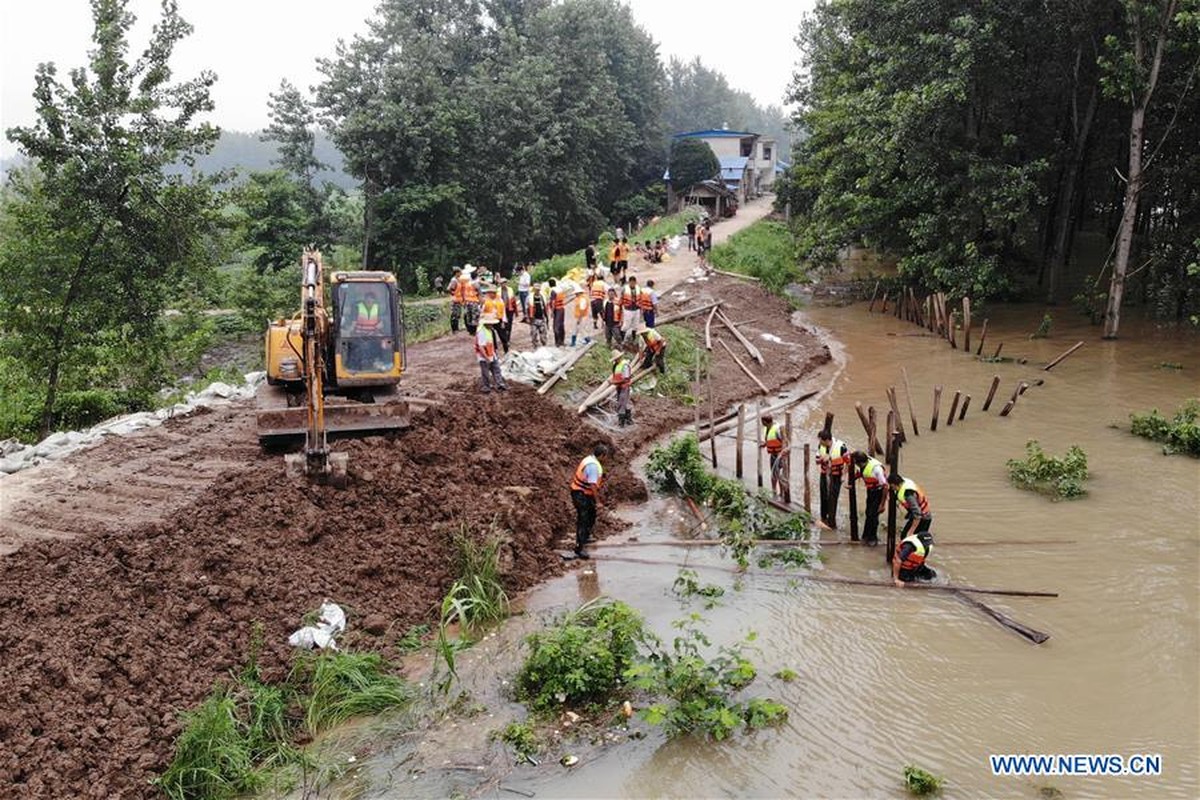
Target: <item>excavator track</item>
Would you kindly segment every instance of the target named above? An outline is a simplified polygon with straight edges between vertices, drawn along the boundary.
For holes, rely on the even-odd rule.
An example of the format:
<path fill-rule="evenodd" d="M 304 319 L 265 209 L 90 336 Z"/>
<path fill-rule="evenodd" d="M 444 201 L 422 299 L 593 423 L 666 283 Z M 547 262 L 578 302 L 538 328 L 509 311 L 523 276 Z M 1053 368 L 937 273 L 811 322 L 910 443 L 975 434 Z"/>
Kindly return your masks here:
<path fill-rule="evenodd" d="M 327 394 L 324 403 L 324 416 L 327 433 L 332 437 L 341 436 L 366 435 L 412 427 L 410 399 L 400 394 L 396 386 L 374 388 L 359 393 L 353 398 Z M 262 384 L 256 394 L 256 421 L 258 437 L 262 445 L 283 444 L 304 436 L 308 428 L 308 414 L 302 395 L 297 406 L 285 386 Z M 414 401 L 422 408 L 429 403 Z"/>

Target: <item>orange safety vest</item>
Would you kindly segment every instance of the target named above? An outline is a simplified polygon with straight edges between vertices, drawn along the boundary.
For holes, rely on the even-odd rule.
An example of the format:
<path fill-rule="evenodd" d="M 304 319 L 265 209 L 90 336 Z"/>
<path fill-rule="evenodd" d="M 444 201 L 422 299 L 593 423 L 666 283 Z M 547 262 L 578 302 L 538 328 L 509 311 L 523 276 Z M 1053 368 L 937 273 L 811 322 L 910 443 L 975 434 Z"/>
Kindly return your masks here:
<path fill-rule="evenodd" d="M 652 295 L 650 291 L 644 289 L 639 292 L 637 300 L 637 304 L 640 309 L 644 311 L 653 309 L 654 305 Z"/>
<path fill-rule="evenodd" d="M 480 325 L 476 333 L 475 348 L 476 355 L 480 361 L 491 361 L 495 359 L 496 354 L 494 333 L 485 325 Z"/>
<path fill-rule="evenodd" d="M 637 310 L 639 303 L 638 296 L 640 291 L 635 288 L 626 287 L 623 293 L 622 304 L 624 308 L 631 310 Z"/>
<path fill-rule="evenodd" d="M 508 292 L 505 306 L 510 315 L 514 313 L 518 310 L 518 299 L 516 294 Z"/>
<path fill-rule="evenodd" d="M 821 467 L 822 473 L 838 476 L 842 474 L 844 466 L 849 461 L 849 453 L 843 441 L 834 438 L 828 448 L 821 444 L 818 449 L 817 459 Z"/>
<path fill-rule="evenodd" d="M 477 287 L 469 280 L 459 283 L 463 286 L 461 302 L 464 304 L 479 303 L 480 299 Z"/>
<path fill-rule="evenodd" d="M 374 304 L 368 307 L 364 301 L 357 304 L 357 317 L 355 323 L 356 329 L 360 332 L 373 332 L 379 329 L 380 325 L 378 304 Z"/>
<path fill-rule="evenodd" d="M 610 249 L 609 255 L 610 257 L 610 262 L 614 263 L 620 260 L 620 247 L 617 245 L 613 245 Z"/>
<path fill-rule="evenodd" d="M 914 548 L 912 553 L 901 561 L 898 569 L 909 571 L 917 570 L 922 566 L 932 549 L 932 543 L 927 547 L 916 534 L 912 534 L 900 542 L 897 546 L 896 552 L 898 557 L 901 547 L 905 543 L 910 543 Z"/>
<path fill-rule="evenodd" d="M 902 483 L 894 489 L 898 498 L 903 504 L 906 494 L 910 491 L 914 491 L 917 495 L 918 503 L 922 516 L 928 516 L 930 512 L 928 499 L 922 488 L 912 480 L 905 478 Z"/>
<path fill-rule="evenodd" d="M 886 470 L 881 462 L 869 456 L 867 461 L 862 469 L 861 473 L 865 486 L 869 490 L 887 486 L 887 479 Z"/>
<path fill-rule="evenodd" d="M 630 364 L 628 359 L 622 358 L 614 365 L 612 375 L 611 381 L 618 389 L 631 383 L 632 379 L 630 372 Z"/>
<path fill-rule="evenodd" d="M 603 466 L 594 455 L 590 455 L 581 460 L 571 482 L 571 491 L 580 491 L 589 496 L 594 497 L 603 480 Z M 598 481 L 593 484 L 587 481 L 586 474 L 586 467 L 594 463 L 599 473 Z"/>
<path fill-rule="evenodd" d="M 619 300 L 615 300 L 610 302 L 613 308 L 612 315 L 612 322 L 615 324 L 620 324 L 623 320 L 623 309 Z"/>
<path fill-rule="evenodd" d="M 551 291 L 552 308 L 555 310 L 565 309 L 566 302 L 564 293 L 559 288 Z"/>
<path fill-rule="evenodd" d="M 502 322 L 506 320 L 505 306 L 504 302 L 498 298 L 494 299 L 489 298 L 484 300 L 481 311 L 485 315 L 491 312 Z"/>
<path fill-rule="evenodd" d="M 449 290 L 453 302 L 462 304 L 465 288 L 466 279 L 460 277 L 452 278 L 452 284 Z"/>
<path fill-rule="evenodd" d="M 777 454 L 783 451 L 783 439 L 780 427 L 776 422 L 767 429 L 764 439 L 767 451 L 771 454 Z"/>
<path fill-rule="evenodd" d="M 604 282 L 600 280 L 594 280 L 591 285 L 590 290 L 590 296 L 592 300 L 603 300 L 606 296 L 607 287 L 606 287 Z"/>
<path fill-rule="evenodd" d="M 643 337 L 646 344 L 647 349 L 656 354 L 665 348 L 666 342 L 665 338 L 653 328 L 649 328 L 643 333 Z"/>
<path fill-rule="evenodd" d="M 618 246 L 619 256 L 620 260 L 628 260 L 629 247 L 627 243 L 622 243 Z"/>

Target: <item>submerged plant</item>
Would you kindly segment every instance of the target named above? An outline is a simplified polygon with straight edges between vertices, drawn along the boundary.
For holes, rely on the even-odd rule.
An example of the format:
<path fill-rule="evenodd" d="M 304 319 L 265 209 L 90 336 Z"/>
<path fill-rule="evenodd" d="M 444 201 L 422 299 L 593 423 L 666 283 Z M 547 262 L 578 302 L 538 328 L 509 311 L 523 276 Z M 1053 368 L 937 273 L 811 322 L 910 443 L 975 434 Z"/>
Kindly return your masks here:
<path fill-rule="evenodd" d="M 1200 457 L 1200 399 L 1190 398 L 1181 406 L 1170 420 L 1160 415 L 1157 408 L 1146 414 L 1131 414 L 1131 433 L 1165 444 L 1162 451 L 1167 454 L 1182 453 Z"/>
<path fill-rule="evenodd" d="M 1012 459 L 1007 462 L 1010 479 L 1019 487 L 1069 499 L 1087 494 L 1083 484 L 1088 475 L 1087 458 L 1083 450 L 1077 446 L 1071 446 L 1062 459 L 1045 454 L 1036 440 L 1029 440 L 1026 445 L 1026 457 L 1020 460 Z"/>
<path fill-rule="evenodd" d="M 672 585 L 672 592 L 682 599 L 688 599 L 698 596 L 705 599 L 705 608 L 710 609 L 719 604 L 719 598 L 725 594 L 724 588 L 715 584 L 701 584 L 695 571 L 681 567 Z"/>
<path fill-rule="evenodd" d="M 1047 313 L 1044 316 L 1037 329 L 1030 337 L 1032 339 L 1047 338 L 1050 332 L 1053 320 L 1051 314 Z"/>
<path fill-rule="evenodd" d="M 917 796 L 924 796 L 939 793 L 942 787 L 942 778 L 938 777 L 915 765 L 906 765 L 904 769 L 904 777 L 906 786 L 909 792 Z"/>

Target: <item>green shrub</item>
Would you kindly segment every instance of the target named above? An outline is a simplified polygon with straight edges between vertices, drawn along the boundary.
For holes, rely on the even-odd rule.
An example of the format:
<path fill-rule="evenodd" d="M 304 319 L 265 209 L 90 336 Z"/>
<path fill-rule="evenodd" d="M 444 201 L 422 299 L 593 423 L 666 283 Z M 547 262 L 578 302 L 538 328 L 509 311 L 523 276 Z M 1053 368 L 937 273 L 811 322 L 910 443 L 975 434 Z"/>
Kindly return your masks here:
<path fill-rule="evenodd" d="M 511 722 L 503 729 L 493 734 L 493 738 L 499 739 L 514 749 L 519 761 L 524 760 L 529 760 L 540 751 L 540 745 L 533 727 L 527 722 Z"/>
<path fill-rule="evenodd" d="M 759 279 L 767 290 L 782 295 L 787 286 L 804 278 L 804 270 L 799 266 L 793 235 L 785 224 L 769 220 L 761 220 L 736 233 L 725 242 L 714 247 L 708 259 L 717 269 L 748 275 Z"/>
<path fill-rule="evenodd" d="M 1050 314 L 1046 313 L 1035 332 L 1030 337 L 1031 339 L 1048 338 L 1052 325 L 1053 320 Z"/>
<path fill-rule="evenodd" d="M 730 647 L 721 647 L 713 657 L 706 658 L 701 651 L 712 644 L 698 626 L 699 616 L 693 615 L 674 624 L 680 631 L 669 649 L 657 644 L 649 657 L 640 661 L 628 671 L 629 681 L 634 687 L 663 698 L 639 712 L 649 723 L 662 725 L 669 736 L 700 734 L 718 740 L 726 739 L 740 727 L 754 728 L 778 722 L 786 718 L 788 710 L 776 702 L 762 699 L 736 700 L 736 695 L 751 684 L 757 676 L 757 670 L 746 655 L 746 648 L 756 637 L 751 633 L 745 641 Z"/>
<path fill-rule="evenodd" d="M 1088 475 L 1086 454 L 1077 446 L 1070 447 L 1064 457 L 1060 459 L 1046 454 L 1035 439 L 1026 443 L 1026 458 L 1022 460 L 1012 459 L 1007 462 L 1010 479 L 1019 487 L 1067 499 L 1079 497 L 1087 493 L 1083 483 Z"/>
<path fill-rule="evenodd" d="M 517 696 L 528 703 L 533 710 L 543 712 L 563 706 L 585 706 L 599 704 L 611 696 L 622 684 L 624 673 L 633 665 L 640 644 L 646 637 L 643 619 L 633 608 L 621 602 L 601 599 L 589 603 L 562 618 L 554 627 L 530 635 L 526 641 L 530 651 L 516 679 Z"/>
<path fill-rule="evenodd" d="M 1165 444 L 1162 451 L 1167 454 L 1181 453 L 1200 457 L 1200 399 L 1193 398 L 1187 400 L 1176 412 L 1173 419 L 1169 420 L 1159 414 L 1158 410 L 1154 409 L 1147 414 L 1131 414 L 1131 433 Z"/>
<path fill-rule="evenodd" d="M 656 447 L 652 450 L 647 460 L 646 473 L 656 488 L 662 491 L 680 491 L 685 495 L 701 502 L 707 499 L 714 478 L 705 470 L 697 438 L 692 433 L 674 438 L 669 444 Z"/>
<path fill-rule="evenodd" d="M 654 391 L 657 395 L 670 398 L 686 405 L 693 405 L 699 400 L 693 395 L 696 362 L 699 357 L 701 378 L 707 375 L 711 361 L 709 352 L 702 347 L 699 340 L 699 334 L 684 325 L 667 324 L 656 328 L 666 338 L 668 345 L 666 358 L 667 364 L 666 374 L 657 376 Z"/>
<path fill-rule="evenodd" d="M 508 615 L 509 601 L 504 590 L 499 567 L 499 552 L 501 541 L 498 533 L 494 528 L 486 531 L 473 531 L 464 525 L 455 540 L 459 578 L 455 595 L 465 600 L 458 619 L 472 634 L 479 628 L 499 621 Z"/>
<path fill-rule="evenodd" d="M 914 765 L 907 765 L 904 769 L 904 777 L 906 786 L 909 792 L 917 796 L 924 796 L 939 793 L 942 787 L 942 779 Z"/>

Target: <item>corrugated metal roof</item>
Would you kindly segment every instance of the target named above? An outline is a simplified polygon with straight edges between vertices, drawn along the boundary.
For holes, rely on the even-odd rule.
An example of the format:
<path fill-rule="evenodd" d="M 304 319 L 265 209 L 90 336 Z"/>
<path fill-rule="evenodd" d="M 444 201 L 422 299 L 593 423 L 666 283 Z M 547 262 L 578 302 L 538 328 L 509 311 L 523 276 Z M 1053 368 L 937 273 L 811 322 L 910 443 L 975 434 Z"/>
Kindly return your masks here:
<path fill-rule="evenodd" d="M 759 136 L 759 134 L 743 131 L 733 131 L 721 129 L 711 129 L 688 132 L 676 133 L 673 138 L 735 138 L 754 137 Z"/>
<path fill-rule="evenodd" d="M 750 159 L 745 156 L 723 156 L 718 158 L 720 166 L 723 170 L 729 168 L 744 169 Z"/>

